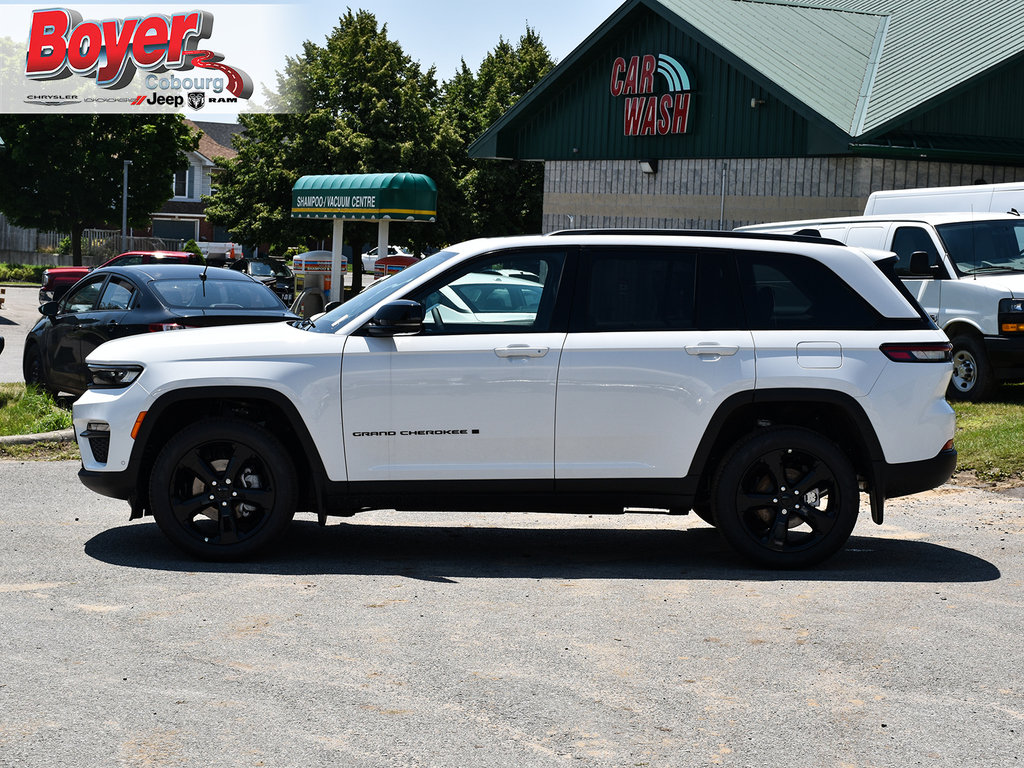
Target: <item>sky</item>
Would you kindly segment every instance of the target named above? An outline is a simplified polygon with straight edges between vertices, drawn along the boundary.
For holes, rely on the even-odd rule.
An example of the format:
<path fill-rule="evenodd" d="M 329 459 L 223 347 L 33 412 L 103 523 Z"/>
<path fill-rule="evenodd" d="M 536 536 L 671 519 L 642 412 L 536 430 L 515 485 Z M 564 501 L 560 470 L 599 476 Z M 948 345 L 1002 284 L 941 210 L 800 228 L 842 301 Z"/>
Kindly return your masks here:
<path fill-rule="evenodd" d="M 425 69 L 435 65 L 439 82 L 453 77 L 463 59 L 474 72 L 502 37 L 514 44 L 530 25 L 537 32 L 557 62 L 564 59 L 625 1 L 621 0 L 519 0 L 494 4 L 472 0 L 364 0 L 347 4 L 320 0 L 302 3 L 263 4 L 193 0 L 163 3 L 55 3 L 51 0 L 34 4 L 0 2 L 0 35 L 27 46 L 33 10 L 67 8 L 78 12 L 86 20 L 118 19 L 197 10 L 212 12 L 215 22 L 207 46 L 224 55 L 224 62 L 246 71 L 255 83 L 254 100 L 258 100 L 264 83 L 272 87 L 276 84 L 275 72 L 282 70 L 286 56 L 297 55 L 306 39 L 321 45 L 347 7 L 372 11 L 380 24 L 386 24 L 389 38 L 400 43 L 407 54 Z M 32 89 L 65 89 L 78 78 L 43 83 L 25 80 L 23 71 L 20 76 Z M 195 119 L 214 119 L 209 109 L 202 114 L 189 114 Z M 0 108 L 12 110 L 7 104 L 25 102 L 19 97 L 0 104 Z M 140 82 L 142 73 L 137 73 L 133 86 Z"/>

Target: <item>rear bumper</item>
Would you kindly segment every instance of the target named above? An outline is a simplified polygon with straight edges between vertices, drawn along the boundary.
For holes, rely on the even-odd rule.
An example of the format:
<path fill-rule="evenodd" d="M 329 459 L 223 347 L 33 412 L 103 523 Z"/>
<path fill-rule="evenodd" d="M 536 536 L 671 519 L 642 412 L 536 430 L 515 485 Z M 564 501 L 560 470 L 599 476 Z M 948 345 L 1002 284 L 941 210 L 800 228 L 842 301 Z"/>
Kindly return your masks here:
<path fill-rule="evenodd" d="M 956 448 L 941 451 L 933 458 L 921 461 L 897 464 L 884 464 L 885 498 L 891 498 L 908 495 L 932 489 L 945 483 L 951 476 L 956 467 L 957 453 Z"/>

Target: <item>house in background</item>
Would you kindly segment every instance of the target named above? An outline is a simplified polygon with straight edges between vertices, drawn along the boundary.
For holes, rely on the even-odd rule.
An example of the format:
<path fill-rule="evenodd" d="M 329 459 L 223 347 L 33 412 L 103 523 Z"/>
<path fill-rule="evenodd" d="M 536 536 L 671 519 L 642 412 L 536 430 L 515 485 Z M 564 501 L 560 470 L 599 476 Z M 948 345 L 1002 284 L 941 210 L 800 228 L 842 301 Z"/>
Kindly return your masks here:
<path fill-rule="evenodd" d="M 232 145 L 232 137 L 242 131 L 240 124 L 186 121 L 191 127 L 202 131 L 198 149 L 189 153 L 189 167 L 175 172 L 173 180 L 173 195 L 152 217 L 151 236 L 168 240 L 195 240 L 207 255 L 219 255 L 228 253 L 234 245 L 226 228 L 208 222 L 201 196 L 211 194 L 215 169 L 214 157 L 232 158 L 237 154 Z"/>

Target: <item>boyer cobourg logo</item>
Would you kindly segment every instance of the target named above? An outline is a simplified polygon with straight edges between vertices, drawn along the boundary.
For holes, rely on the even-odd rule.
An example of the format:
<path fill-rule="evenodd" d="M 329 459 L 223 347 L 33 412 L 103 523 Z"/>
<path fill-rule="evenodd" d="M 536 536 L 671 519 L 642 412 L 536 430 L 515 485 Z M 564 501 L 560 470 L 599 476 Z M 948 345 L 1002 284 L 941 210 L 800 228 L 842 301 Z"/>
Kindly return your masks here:
<path fill-rule="evenodd" d="M 200 41 L 211 37 L 215 18 L 207 11 L 196 10 L 168 15 L 156 14 L 118 19 L 86 20 L 77 11 L 64 8 L 33 10 L 24 76 L 33 81 L 59 80 L 74 76 L 94 80 L 98 87 L 110 90 L 125 89 L 143 72 L 142 85 L 151 91 L 178 92 L 153 103 L 184 104 L 183 92 L 228 93 L 221 97 L 213 96 L 208 101 L 248 99 L 253 93 L 253 80 L 244 71 L 224 63 L 222 55 L 200 45 Z M 189 105 L 198 108 L 203 103 L 195 96 Z"/>

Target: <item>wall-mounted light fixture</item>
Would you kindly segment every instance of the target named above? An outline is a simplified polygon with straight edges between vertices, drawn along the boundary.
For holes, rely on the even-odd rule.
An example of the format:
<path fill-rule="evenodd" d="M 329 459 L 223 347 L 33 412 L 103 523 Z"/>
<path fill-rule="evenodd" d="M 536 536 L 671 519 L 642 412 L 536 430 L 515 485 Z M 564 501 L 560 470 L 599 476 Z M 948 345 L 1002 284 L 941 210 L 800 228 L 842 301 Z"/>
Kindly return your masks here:
<path fill-rule="evenodd" d="M 762 106 L 766 104 L 766 99 L 760 99 L 753 97 L 750 101 L 750 105 L 751 109 L 757 109 Z"/>
<path fill-rule="evenodd" d="M 655 159 L 639 160 L 639 166 L 642 172 L 646 174 L 656 174 L 658 170 L 658 160 Z"/>

